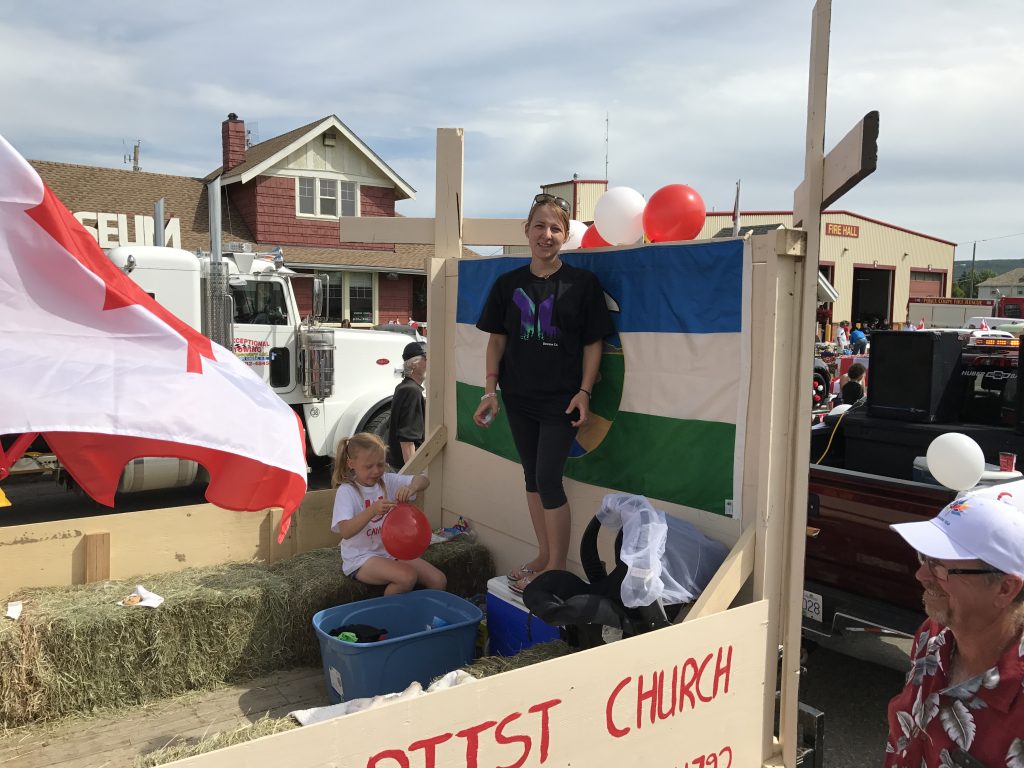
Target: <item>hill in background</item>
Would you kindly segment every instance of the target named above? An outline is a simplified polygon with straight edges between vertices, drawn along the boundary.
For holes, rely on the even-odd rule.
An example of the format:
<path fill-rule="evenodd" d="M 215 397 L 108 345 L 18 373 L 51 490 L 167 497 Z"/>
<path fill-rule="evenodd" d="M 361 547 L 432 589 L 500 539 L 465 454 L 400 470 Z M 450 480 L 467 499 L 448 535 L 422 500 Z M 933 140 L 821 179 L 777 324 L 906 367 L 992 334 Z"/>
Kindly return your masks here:
<path fill-rule="evenodd" d="M 998 276 L 1015 269 L 1024 267 L 1024 259 L 998 259 L 996 260 L 976 260 L 975 265 L 976 274 L 986 270 L 990 270 Z M 953 277 L 954 281 L 958 280 L 962 277 L 970 272 L 971 264 L 970 259 L 954 261 L 953 270 Z"/>

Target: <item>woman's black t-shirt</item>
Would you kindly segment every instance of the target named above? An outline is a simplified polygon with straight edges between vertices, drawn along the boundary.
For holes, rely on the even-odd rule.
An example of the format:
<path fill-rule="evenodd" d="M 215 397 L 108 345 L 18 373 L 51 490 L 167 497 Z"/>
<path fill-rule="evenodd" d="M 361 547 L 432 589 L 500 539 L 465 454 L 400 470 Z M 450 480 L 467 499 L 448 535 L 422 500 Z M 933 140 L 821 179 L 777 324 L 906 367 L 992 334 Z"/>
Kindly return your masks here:
<path fill-rule="evenodd" d="M 538 278 L 531 273 L 528 265 L 501 275 L 493 285 L 476 327 L 485 332 L 506 335 L 507 342 L 498 373 L 503 399 L 510 405 L 520 404 L 538 412 L 554 414 L 562 413 L 581 385 L 583 347 L 613 333 L 614 328 L 602 288 L 596 276 L 587 270 L 563 263 L 556 273 L 547 278 Z"/>

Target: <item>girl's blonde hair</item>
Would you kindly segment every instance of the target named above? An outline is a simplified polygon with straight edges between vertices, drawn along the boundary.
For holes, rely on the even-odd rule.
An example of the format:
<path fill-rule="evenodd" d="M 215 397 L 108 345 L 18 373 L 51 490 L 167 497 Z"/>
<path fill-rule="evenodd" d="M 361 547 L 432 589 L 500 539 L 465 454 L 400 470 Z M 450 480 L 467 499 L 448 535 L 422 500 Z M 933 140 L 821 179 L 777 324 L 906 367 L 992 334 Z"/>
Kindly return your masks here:
<path fill-rule="evenodd" d="M 332 489 L 343 483 L 348 483 L 354 486 L 356 485 L 354 473 L 348 466 L 348 461 L 367 451 L 379 451 L 386 459 L 387 447 L 381 438 L 375 434 L 366 432 L 360 432 L 348 438 L 343 438 L 338 444 L 332 474 Z M 383 481 L 379 482 L 383 492 Z"/>

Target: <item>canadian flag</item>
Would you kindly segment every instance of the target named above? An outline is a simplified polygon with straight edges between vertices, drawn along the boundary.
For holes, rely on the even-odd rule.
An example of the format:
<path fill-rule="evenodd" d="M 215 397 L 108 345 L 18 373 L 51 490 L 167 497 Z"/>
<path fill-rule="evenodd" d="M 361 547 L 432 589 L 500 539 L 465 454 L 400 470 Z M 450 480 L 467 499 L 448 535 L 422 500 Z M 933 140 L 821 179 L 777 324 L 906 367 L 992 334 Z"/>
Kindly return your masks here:
<path fill-rule="evenodd" d="M 980 331 L 981 330 L 990 330 L 989 326 L 985 320 L 981 319 L 979 326 Z"/>
<path fill-rule="evenodd" d="M 306 488 L 305 437 L 297 415 L 232 353 L 215 344 L 162 307 L 111 262 L 88 233 L 48 189 L 33 168 L 0 135 L 0 333 L 5 358 L 0 383 L 0 435 L 42 433 L 49 446 L 82 489 L 95 500 L 111 506 L 124 464 L 139 457 L 175 457 L 200 462 L 211 474 L 206 499 L 226 509 L 252 511 L 281 506 L 284 511 L 279 540 L 286 534 L 290 516 L 302 501 Z M 0 451 L 0 479 L 15 458 Z"/>
<path fill-rule="evenodd" d="M 917 330 L 924 330 L 925 328 L 925 320 L 922 316 L 922 318 L 917 326 Z"/>

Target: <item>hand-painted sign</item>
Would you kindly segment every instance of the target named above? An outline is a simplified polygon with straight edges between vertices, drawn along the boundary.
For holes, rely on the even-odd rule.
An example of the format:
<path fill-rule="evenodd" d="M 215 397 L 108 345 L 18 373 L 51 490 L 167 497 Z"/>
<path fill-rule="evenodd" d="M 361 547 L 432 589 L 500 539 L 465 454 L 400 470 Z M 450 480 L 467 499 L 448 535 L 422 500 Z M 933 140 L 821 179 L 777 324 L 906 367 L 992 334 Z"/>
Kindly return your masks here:
<path fill-rule="evenodd" d="M 855 238 L 859 238 L 859 226 L 846 224 L 834 223 L 825 223 L 825 235 Z"/>
<path fill-rule="evenodd" d="M 723 768 L 762 765 L 764 691 L 768 603 L 764 601 L 467 684 L 367 710 L 188 760 L 192 767 L 234 765 L 261 768 L 286 764 L 299 768 L 334 765 L 358 768 L 455 768 L 596 765 L 676 766 L 680 768 Z"/>

